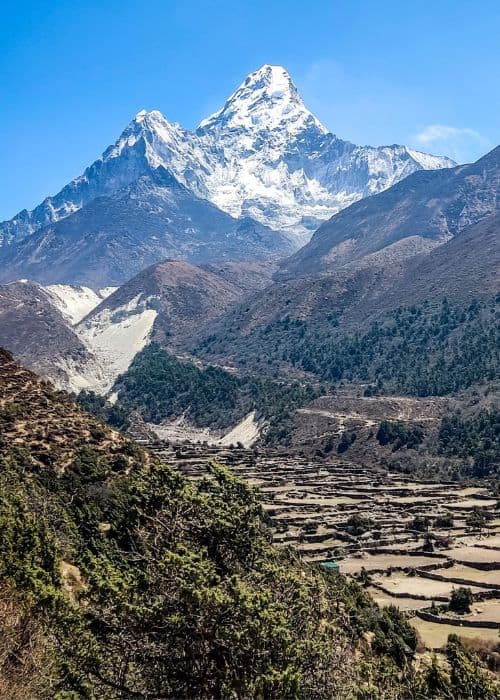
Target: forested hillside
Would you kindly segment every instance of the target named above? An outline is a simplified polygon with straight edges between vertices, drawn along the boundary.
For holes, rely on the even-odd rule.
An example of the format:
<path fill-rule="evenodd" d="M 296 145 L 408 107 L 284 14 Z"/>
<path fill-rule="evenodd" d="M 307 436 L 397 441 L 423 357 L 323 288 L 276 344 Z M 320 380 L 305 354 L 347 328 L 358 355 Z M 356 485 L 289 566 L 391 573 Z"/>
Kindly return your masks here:
<path fill-rule="evenodd" d="M 113 406 L 106 406 L 104 400 L 88 392 L 82 392 L 78 399 L 80 405 L 102 417 L 118 427 L 126 429 L 132 411 L 137 411 L 145 421 L 156 423 L 183 415 L 197 427 L 228 428 L 239 422 L 251 411 L 256 411 L 257 417 L 272 425 L 268 436 L 269 440 L 281 428 L 295 408 L 308 402 L 319 394 L 319 388 L 310 382 L 289 381 L 274 379 L 261 379 L 249 376 L 238 376 L 217 367 L 201 368 L 190 362 L 181 362 L 156 344 L 151 344 L 138 354 L 127 371 L 116 383 L 117 401 Z"/>
<path fill-rule="evenodd" d="M 365 330 L 346 333 L 335 315 L 309 321 L 288 316 L 243 335 L 238 333 L 238 328 L 224 328 L 221 333 L 210 336 L 200 345 L 199 352 L 206 357 L 228 355 L 235 364 L 264 372 L 276 367 L 286 365 L 332 383 L 355 381 L 376 384 L 378 392 L 398 392 L 419 396 L 452 394 L 474 384 L 498 378 L 500 346 L 499 306 L 500 296 L 486 301 L 473 301 L 465 305 L 445 300 L 435 305 L 428 302 L 416 306 L 402 307 L 381 317 Z"/>
<path fill-rule="evenodd" d="M 468 416 L 458 412 L 443 418 L 439 433 L 439 452 L 444 455 L 460 457 L 472 463 L 470 472 L 475 477 L 495 477 L 500 480 L 500 410 L 498 406 L 487 410 L 481 410 L 476 415 Z"/>

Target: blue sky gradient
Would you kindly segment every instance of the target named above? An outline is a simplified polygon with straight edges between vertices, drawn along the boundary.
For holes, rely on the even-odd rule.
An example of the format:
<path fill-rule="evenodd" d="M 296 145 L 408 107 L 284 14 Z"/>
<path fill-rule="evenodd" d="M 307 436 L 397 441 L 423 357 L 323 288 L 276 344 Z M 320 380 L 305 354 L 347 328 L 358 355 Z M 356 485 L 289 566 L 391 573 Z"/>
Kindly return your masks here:
<path fill-rule="evenodd" d="M 170 119 L 191 128 L 220 105 L 249 72 L 268 62 L 287 66 L 309 108 L 337 135 L 360 144 L 406 143 L 430 152 L 449 155 L 462 162 L 475 159 L 500 142 L 500 3 L 496 0 L 446 0 L 405 3 L 388 0 L 318 0 L 308 3 L 296 0 L 212 1 L 138 0 L 22 1 L 2 5 L 0 26 L 1 148 L 0 220 L 11 217 L 24 207 L 31 208 L 84 170 L 115 139 L 138 110 L 158 108 Z"/>

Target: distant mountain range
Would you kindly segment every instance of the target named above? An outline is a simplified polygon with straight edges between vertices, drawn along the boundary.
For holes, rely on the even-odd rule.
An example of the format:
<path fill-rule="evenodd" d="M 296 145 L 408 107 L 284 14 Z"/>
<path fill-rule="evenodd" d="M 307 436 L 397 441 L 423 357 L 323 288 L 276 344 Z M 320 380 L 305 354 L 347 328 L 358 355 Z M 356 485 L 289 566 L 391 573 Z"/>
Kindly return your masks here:
<path fill-rule="evenodd" d="M 407 258 L 419 253 L 424 253 L 458 235 L 468 227 L 497 213 L 500 206 L 498 194 L 500 190 L 500 146 L 475 163 L 437 171 L 417 172 L 378 195 L 364 199 L 333 217 L 319 228 L 308 243 L 282 264 L 281 278 L 296 278 L 318 273 L 334 272 L 345 266 L 360 265 L 364 266 Z"/>
<path fill-rule="evenodd" d="M 219 112 L 203 122 L 193 135 L 167 123 L 159 113 L 140 113 L 116 143 L 83 175 L 49 202 L 3 226 L 4 240 L 0 255 L 0 343 L 30 367 L 69 391 L 92 390 L 116 402 L 119 376 L 127 374 L 134 358 L 153 342 L 185 363 L 214 364 L 230 372 L 270 375 L 275 379 L 315 371 L 321 380 L 334 375 L 335 346 L 348 338 L 342 366 L 350 365 L 349 338 L 362 337 L 374 321 L 389 325 L 399 306 L 414 307 L 424 329 L 437 322 L 433 315 L 446 296 L 453 305 L 454 323 L 475 299 L 482 305 L 477 319 L 467 312 L 463 339 L 480 332 L 491 354 L 494 340 L 484 330 L 492 317 L 491 298 L 500 290 L 499 201 L 500 146 L 473 164 L 424 171 L 421 166 L 452 165 L 390 146 L 391 166 L 382 179 L 374 177 L 373 164 L 387 149 L 359 149 L 334 137 L 306 110 L 285 69 L 266 66 L 247 79 Z M 348 161 L 355 202 L 328 218 L 299 250 L 293 251 L 304 219 L 293 218 L 288 186 L 295 181 L 293 205 L 312 221 L 313 194 L 322 190 L 323 214 L 340 206 L 334 178 L 320 179 L 339 172 L 334 158 L 323 170 L 319 163 L 333 154 L 335 144 L 356 157 Z M 374 331 L 383 352 L 390 352 L 390 362 L 413 343 L 405 337 L 399 350 L 383 343 Z M 273 200 L 272 213 L 258 193 L 260 185 Z M 470 387 L 482 366 L 479 360 L 467 380 Z M 462 337 L 458 331 L 450 340 L 458 349 Z M 403 178 L 403 160 L 414 172 Z M 433 346 L 434 356 L 449 350 Z M 419 375 L 412 386 L 426 384 Z M 441 390 L 447 383 L 439 376 Z"/>
<path fill-rule="evenodd" d="M 358 147 L 331 134 L 307 109 L 286 69 L 267 65 L 249 75 L 218 112 L 203 121 L 194 133 L 168 121 L 159 111 L 140 111 L 115 143 L 79 177 L 31 211 L 22 211 L 11 220 L 0 224 L 0 281 L 9 281 L 25 276 L 46 283 L 72 283 L 99 286 L 121 283 L 144 268 L 167 257 L 183 259 L 195 264 L 223 260 L 261 260 L 286 255 L 307 240 L 320 223 L 355 201 L 384 190 L 417 170 L 443 168 L 454 165 L 451 159 L 427 155 L 402 146 Z"/>
<path fill-rule="evenodd" d="M 270 327 L 286 318 L 322 324 L 335 317 L 344 330 L 358 329 L 398 307 L 428 301 L 434 305 L 447 296 L 461 304 L 493 295 L 500 290 L 500 146 L 475 163 L 440 171 L 415 173 L 386 191 L 356 203 L 334 216 L 319 228 L 307 245 L 281 262 L 273 283 L 221 318 L 213 334 L 211 362 L 247 361 L 251 335 L 265 334 Z"/>
<path fill-rule="evenodd" d="M 346 330 L 364 327 L 370 321 L 403 304 L 437 302 L 445 296 L 464 304 L 496 293 L 500 287 L 499 209 L 497 199 L 500 149 L 496 149 L 475 164 L 437 172 L 415 174 L 386 191 L 354 205 L 331 218 L 302 250 L 281 262 L 223 262 L 200 265 L 170 260 L 150 266 L 118 288 L 94 290 L 84 287 L 47 285 L 23 281 L 0 286 L 0 344 L 13 351 L 18 358 L 62 387 L 109 392 L 118 375 L 127 370 L 136 353 L 153 341 L 177 355 L 196 362 L 196 355 L 220 365 L 234 364 L 251 369 L 253 361 L 269 360 L 272 372 L 274 348 L 265 346 L 278 324 L 287 318 L 320 325 L 335 316 Z M 22 245 L 30 245 L 37 235 L 27 238 Z M 56 225 L 68 226 L 72 216 Z M 352 247 L 344 247 L 347 235 Z"/>

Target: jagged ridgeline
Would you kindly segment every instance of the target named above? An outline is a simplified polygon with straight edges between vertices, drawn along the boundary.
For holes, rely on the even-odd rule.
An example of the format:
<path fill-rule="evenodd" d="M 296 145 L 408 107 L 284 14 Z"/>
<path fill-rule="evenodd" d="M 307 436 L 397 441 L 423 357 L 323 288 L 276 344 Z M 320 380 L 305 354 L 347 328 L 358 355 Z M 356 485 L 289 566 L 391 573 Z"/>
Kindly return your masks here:
<path fill-rule="evenodd" d="M 84 173 L 29 212 L 25 209 L 10 221 L 0 222 L 0 279 L 4 282 L 27 277 L 44 283 L 71 282 L 97 287 L 120 284 L 153 263 L 172 257 L 197 264 L 225 260 L 269 260 L 288 255 L 307 239 L 320 223 L 351 203 L 383 190 L 419 169 L 449 168 L 454 162 L 397 145 L 378 147 L 355 146 L 331 133 L 307 108 L 287 71 L 281 66 L 264 65 L 245 79 L 219 111 L 202 121 L 194 133 L 168 121 L 160 111 L 140 111 L 117 139 Z"/>
<path fill-rule="evenodd" d="M 416 674 L 408 660 L 417 643 L 414 632 L 394 609 L 380 610 L 357 585 L 338 574 L 325 573 L 270 545 L 257 493 L 217 464 L 207 466 L 207 477 L 194 485 L 80 409 L 63 393 L 54 392 L 50 385 L 17 365 L 7 352 L 0 351 L 0 591 L 0 697 L 15 700 L 23 698 L 106 698 L 386 698 L 443 697 L 430 694 L 431 687 L 450 688 L 450 675 L 444 671 Z M 456 644 L 450 651 L 451 662 L 465 673 L 465 681 L 481 694 L 469 697 L 496 698 L 494 687 Z"/>

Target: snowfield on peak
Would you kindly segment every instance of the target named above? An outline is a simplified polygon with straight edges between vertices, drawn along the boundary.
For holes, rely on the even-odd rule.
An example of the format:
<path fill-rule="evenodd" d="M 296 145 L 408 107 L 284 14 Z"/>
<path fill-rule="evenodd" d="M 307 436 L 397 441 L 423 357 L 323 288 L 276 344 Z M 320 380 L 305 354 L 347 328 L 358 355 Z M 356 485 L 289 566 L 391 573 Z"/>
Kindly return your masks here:
<path fill-rule="evenodd" d="M 246 79 L 229 98 L 221 109 L 201 122 L 198 129 L 204 132 L 214 131 L 218 133 L 223 129 L 242 129 L 249 132 L 278 131 L 278 136 L 283 139 L 312 126 L 322 133 L 327 135 L 328 131 L 306 108 L 289 74 L 283 67 L 266 65 L 257 71 L 249 75 Z"/>
<path fill-rule="evenodd" d="M 265 65 L 247 77 L 219 110 L 202 121 L 194 133 L 177 124 L 169 122 L 159 110 L 139 111 L 114 144 L 80 176 L 53 197 L 48 198 L 32 211 L 23 211 L 11 220 L 0 224 L 0 247 L 19 241 L 41 228 L 65 218 L 99 197 L 109 196 L 157 168 L 165 168 L 196 196 L 207 200 L 233 217 L 250 217 L 272 229 L 294 235 L 302 245 L 321 223 L 343 208 L 364 197 L 384 190 L 416 170 L 449 167 L 455 164 L 449 158 L 433 156 L 396 145 L 381 147 L 357 146 L 334 135 L 307 109 L 286 69 L 280 66 Z"/>

